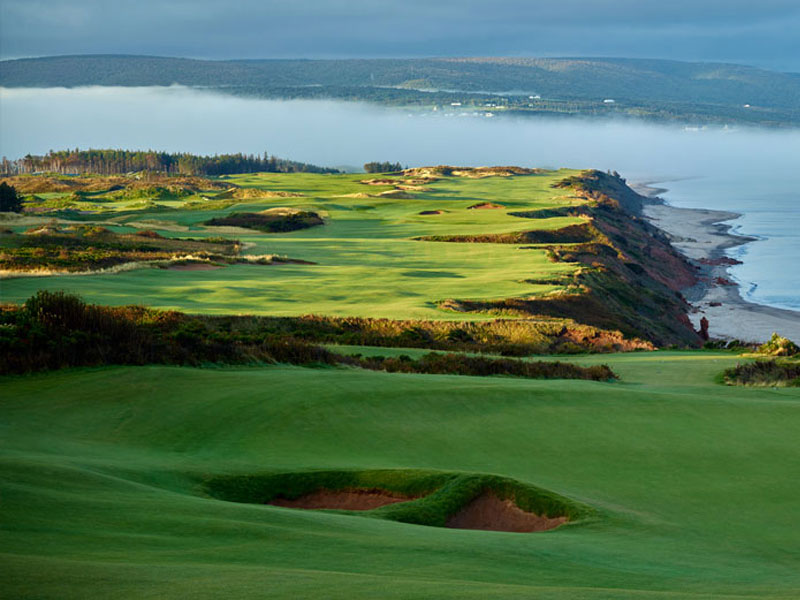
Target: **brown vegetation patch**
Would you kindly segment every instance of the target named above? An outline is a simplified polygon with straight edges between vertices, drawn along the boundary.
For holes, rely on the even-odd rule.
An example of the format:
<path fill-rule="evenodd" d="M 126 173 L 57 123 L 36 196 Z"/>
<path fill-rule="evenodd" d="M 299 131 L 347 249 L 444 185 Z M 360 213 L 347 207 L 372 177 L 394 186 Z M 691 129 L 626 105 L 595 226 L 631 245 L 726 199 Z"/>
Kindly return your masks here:
<path fill-rule="evenodd" d="M 554 517 L 541 516 L 522 510 L 511 499 L 501 499 L 490 490 L 477 497 L 448 519 L 446 527 L 450 528 L 528 533 L 553 529 L 567 522 L 568 518 L 564 516 Z"/>
<path fill-rule="evenodd" d="M 415 498 L 404 496 L 376 488 L 369 489 L 329 490 L 321 489 L 295 499 L 279 498 L 273 499 L 269 504 L 288 508 L 305 509 L 327 509 L 365 511 L 396 503 L 405 502 Z"/>
<path fill-rule="evenodd" d="M 467 208 L 470 210 L 475 210 L 496 209 L 502 209 L 507 208 L 503 205 L 489 202 L 483 202 L 485 203 L 480 203 L 472 205 Z"/>

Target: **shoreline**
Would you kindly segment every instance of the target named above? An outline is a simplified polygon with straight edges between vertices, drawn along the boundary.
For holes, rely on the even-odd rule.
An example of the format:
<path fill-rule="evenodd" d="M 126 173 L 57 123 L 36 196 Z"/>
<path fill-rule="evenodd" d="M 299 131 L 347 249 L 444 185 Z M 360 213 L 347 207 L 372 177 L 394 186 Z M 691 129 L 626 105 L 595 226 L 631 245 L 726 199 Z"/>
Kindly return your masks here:
<path fill-rule="evenodd" d="M 800 312 L 749 302 L 742 297 L 739 284 L 732 280 L 727 268 L 740 262 L 727 256 L 727 249 L 757 241 L 757 238 L 731 233 L 732 225 L 725 223 L 740 217 L 741 213 L 706 209 L 682 208 L 669 205 L 658 195 L 667 191 L 661 187 L 654 187 L 649 182 L 632 186 L 634 190 L 649 200 L 642 207 L 645 218 L 668 235 L 671 244 L 697 268 L 698 283 L 681 291 L 693 308 L 688 315 L 695 328 L 699 330 L 701 317 L 709 321 L 709 334 L 712 339 L 734 340 L 763 343 L 775 332 L 792 340 L 800 340 Z"/>

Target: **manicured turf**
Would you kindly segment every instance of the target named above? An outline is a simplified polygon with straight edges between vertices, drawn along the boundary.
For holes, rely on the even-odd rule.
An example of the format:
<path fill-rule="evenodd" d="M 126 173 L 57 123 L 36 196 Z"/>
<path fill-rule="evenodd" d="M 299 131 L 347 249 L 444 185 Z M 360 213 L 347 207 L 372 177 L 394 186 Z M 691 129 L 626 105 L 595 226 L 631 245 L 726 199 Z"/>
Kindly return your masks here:
<path fill-rule="evenodd" d="M 660 352 L 569 358 L 583 364 L 606 362 L 623 377 L 621 383 L 398 375 L 350 370 L 289 368 L 201 369 L 157 367 L 83 369 L 0 380 L 1 473 L 0 596 L 11 598 L 217 598 L 221 597 L 436 598 L 795 598 L 800 592 L 797 479 L 800 468 L 800 390 L 725 387 L 714 382 L 717 373 L 739 360 L 727 353 Z M 197 484 L 202 476 L 313 468 L 411 468 L 492 473 L 540 486 L 597 508 L 600 519 L 538 535 L 452 530 L 335 514 L 224 502 L 200 495 Z"/>
<path fill-rule="evenodd" d="M 500 233 L 538 229 L 554 229 L 581 221 L 573 216 L 532 220 L 508 215 L 513 211 L 556 207 L 582 203 L 565 190 L 550 188 L 552 183 L 576 172 L 564 170 L 540 175 L 478 179 L 444 178 L 424 186 L 429 191 L 413 191 L 414 198 L 347 197 L 351 195 L 377 194 L 392 189 L 391 185 L 376 186 L 359 183 L 376 176 L 359 175 L 259 174 L 226 178 L 240 185 L 276 192 L 301 193 L 305 196 L 248 200 L 221 210 L 185 210 L 179 209 L 124 211 L 125 204 L 87 218 L 124 230 L 132 223 L 167 235 L 197 237 L 227 235 L 248 243 L 247 254 L 278 254 L 317 263 L 313 265 L 233 266 L 214 271 L 181 272 L 145 269 L 115 274 L 68 277 L 28 277 L 0 281 L 0 293 L 5 301 L 22 302 L 39 289 L 61 289 L 82 295 L 88 301 L 112 305 L 142 303 L 153 307 L 194 312 L 286 315 L 317 314 L 370 317 L 464 319 L 465 315 L 437 309 L 437 302 L 447 299 L 496 299 L 537 295 L 561 289 L 559 284 L 526 283 L 528 279 L 547 280 L 572 271 L 574 266 L 549 262 L 543 249 L 526 249 L 510 244 L 466 244 L 414 241 L 417 236 Z M 326 217 L 326 225 L 284 234 L 266 234 L 244 229 L 203 227 L 202 222 L 237 211 L 257 211 L 278 206 L 312 210 Z M 502 203 L 507 209 L 471 210 L 467 207 L 484 202 Z M 445 210 L 441 215 L 419 215 L 426 210 Z M 465 318 L 482 319 L 481 314 Z"/>

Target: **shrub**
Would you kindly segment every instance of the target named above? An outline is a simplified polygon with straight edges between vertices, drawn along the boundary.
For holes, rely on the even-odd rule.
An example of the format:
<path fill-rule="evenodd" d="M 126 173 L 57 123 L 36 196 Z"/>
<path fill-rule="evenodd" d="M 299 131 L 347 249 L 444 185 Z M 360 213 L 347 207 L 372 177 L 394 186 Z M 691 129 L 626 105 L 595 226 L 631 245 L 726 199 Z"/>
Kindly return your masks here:
<path fill-rule="evenodd" d="M 773 333 L 771 339 L 766 343 L 758 348 L 758 353 L 774 356 L 794 356 L 800 353 L 800 349 L 795 343 L 788 339 L 779 335 L 778 333 Z"/>
<path fill-rule="evenodd" d="M 774 360 L 760 360 L 744 364 L 740 364 L 735 367 L 726 370 L 723 374 L 725 382 L 731 385 L 775 386 L 800 387 L 800 363 L 789 361 L 779 361 Z"/>

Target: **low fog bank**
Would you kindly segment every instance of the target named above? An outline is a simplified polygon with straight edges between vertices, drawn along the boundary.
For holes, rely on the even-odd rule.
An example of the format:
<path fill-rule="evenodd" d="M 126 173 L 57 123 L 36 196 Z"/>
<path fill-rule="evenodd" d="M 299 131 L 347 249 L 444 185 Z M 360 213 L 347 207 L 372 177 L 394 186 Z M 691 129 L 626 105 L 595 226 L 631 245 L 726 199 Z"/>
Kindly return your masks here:
<path fill-rule="evenodd" d="M 762 172 L 796 167 L 800 150 L 800 131 L 694 129 L 629 121 L 592 121 L 571 119 L 452 116 L 418 113 L 359 104 L 328 101 L 275 101 L 237 98 L 175 86 L 167 88 L 0 89 L 0 119 L 3 131 L 0 154 L 13 158 L 64 148 L 111 147 L 189 152 L 207 154 L 231 152 L 268 153 L 322 165 L 359 165 L 372 160 L 399 161 L 410 166 L 445 163 L 479 165 L 492 164 L 587 167 L 616 170 L 635 180 L 689 177 L 746 168 Z"/>

